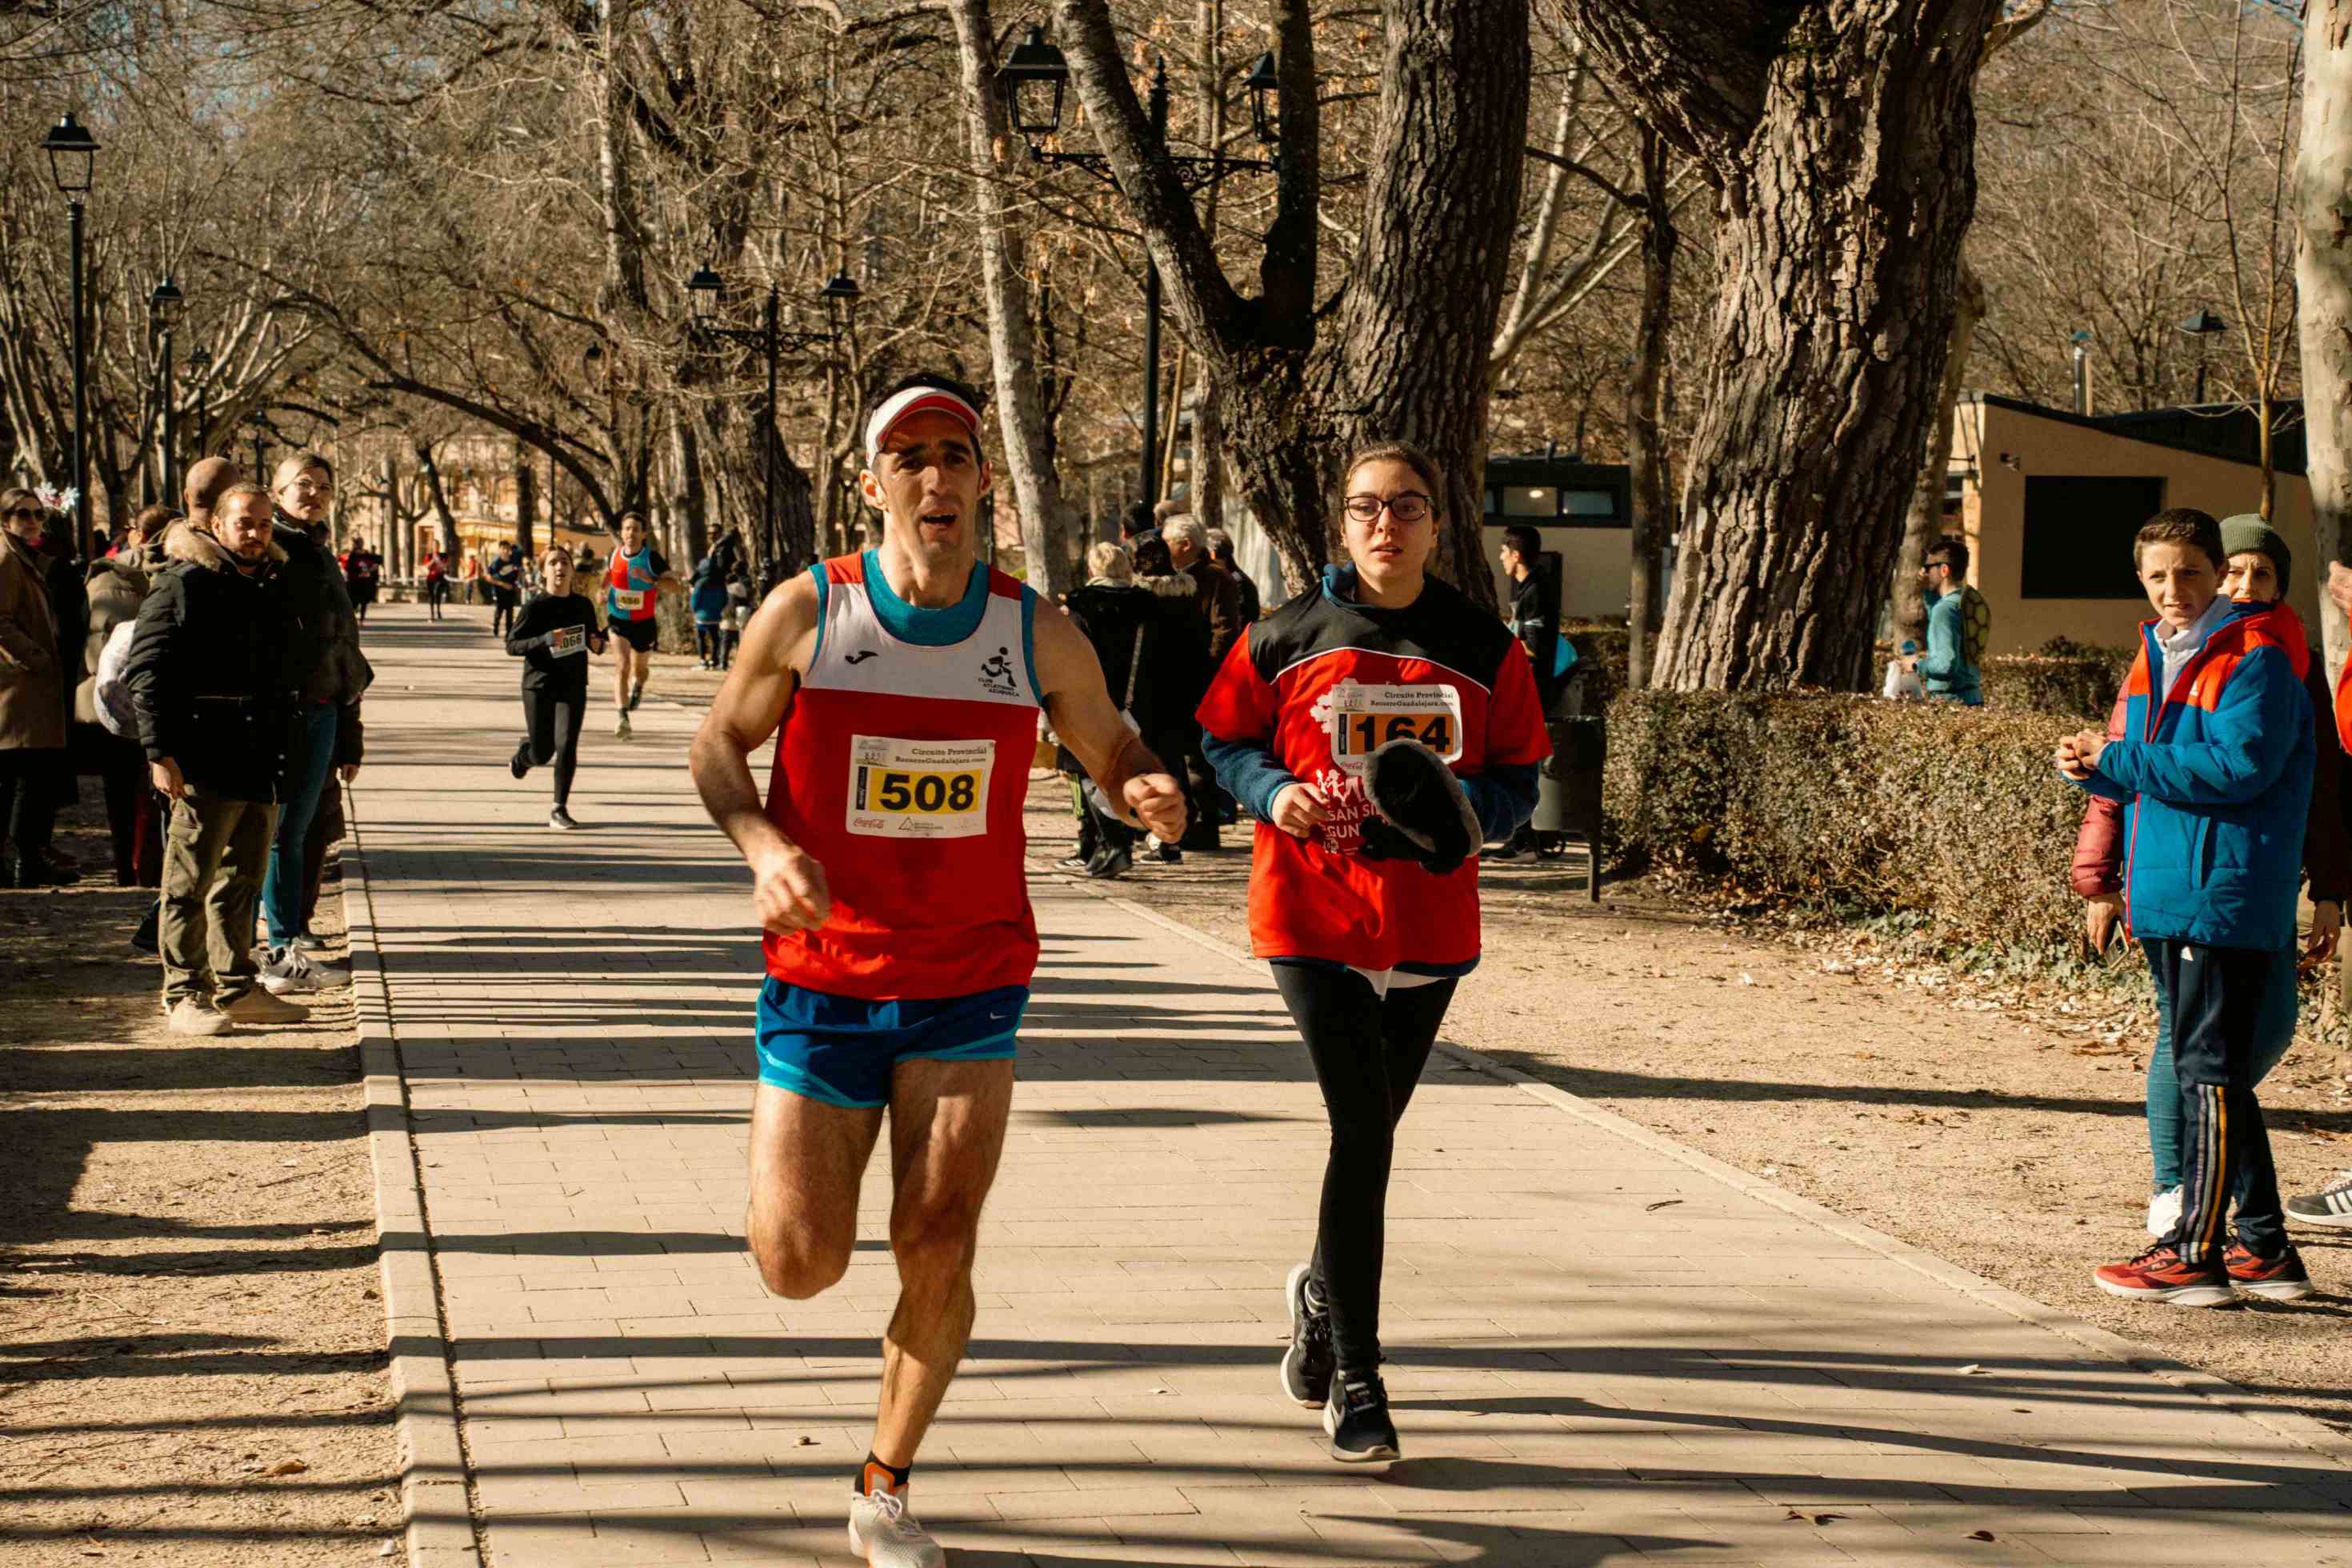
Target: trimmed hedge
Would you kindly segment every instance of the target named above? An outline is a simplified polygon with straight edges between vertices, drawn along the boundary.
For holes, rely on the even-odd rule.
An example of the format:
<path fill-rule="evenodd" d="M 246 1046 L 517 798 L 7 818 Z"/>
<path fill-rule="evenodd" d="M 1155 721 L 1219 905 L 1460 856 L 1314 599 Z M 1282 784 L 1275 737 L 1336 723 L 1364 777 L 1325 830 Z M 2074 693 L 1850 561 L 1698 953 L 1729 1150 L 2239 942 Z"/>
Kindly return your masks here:
<path fill-rule="evenodd" d="M 1801 905 L 1843 916 L 1915 913 L 1925 934 L 1943 943 L 2057 952 L 2073 944 L 2083 915 L 2066 879 L 2085 797 L 2056 777 L 2049 754 L 2072 716 L 1821 694 L 1759 696 L 1640 692 L 1622 694 L 1610 708 L 1605 805 L 1615 846 L 1629 861 L 1705 876 L 1753 900 Z"/>
<path fill-rule="evenodd" d="M 1980 670 L 1986 702 L 1990 707 L 2106 720 L 2136 655 L 2136 649 L 2087 647 L 2057 639 L 2035 655 L 1996 656 L 1986 658 Z"/>

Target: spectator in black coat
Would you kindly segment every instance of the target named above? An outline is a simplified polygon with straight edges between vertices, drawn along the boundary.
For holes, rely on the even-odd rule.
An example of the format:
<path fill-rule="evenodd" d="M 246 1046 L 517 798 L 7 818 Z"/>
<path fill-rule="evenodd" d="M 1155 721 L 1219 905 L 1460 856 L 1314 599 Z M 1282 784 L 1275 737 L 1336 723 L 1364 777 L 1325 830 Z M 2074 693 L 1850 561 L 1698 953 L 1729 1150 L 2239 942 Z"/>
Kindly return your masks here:
<path fill-rule="evenodd" d="M 289 604 L 284 552 L 271 537 L 271 498 L 258 484 L 237 484 L 219 498 L 212 535 L 182 522 L 166 532 L 163 551 L 170 563 L 141 606 L 124 672 L 154 786 L 174 801 L 166 834 L 161 943 L 169 1026 L 177 1033 L 213 1037 L 232 1031 L 233 1020 L 293 1023 L 308 1013 L 263 988 L 253 952 L 256 909 L 268 861 L 290 712 L 299 696 L 287 684 L 286 648 L 297 606 Z"/>

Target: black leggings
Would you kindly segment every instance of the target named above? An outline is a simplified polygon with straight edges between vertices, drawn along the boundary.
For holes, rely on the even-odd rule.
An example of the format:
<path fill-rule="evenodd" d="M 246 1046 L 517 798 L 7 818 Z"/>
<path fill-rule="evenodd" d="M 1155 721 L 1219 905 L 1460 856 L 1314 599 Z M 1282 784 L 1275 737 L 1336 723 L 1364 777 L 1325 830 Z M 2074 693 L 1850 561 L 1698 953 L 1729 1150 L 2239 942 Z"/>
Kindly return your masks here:
<path fill-rule="evenodd" d="M 523 744 L 533 765 L 553 764 L 553 804 L 558 806 L 566 805 L 576 766 L 577 744 L 584 716 L 585 692 L 527 687 L 522 692 L 528 727 Z"/>
<path fill-rule="evenodd" d="M 1314 1272 L 1331 1311 L 1336 1361 L 1346 1371 L 1370 1373 L 1380 1361 L 1379 1312 L 1384 1247 L 1384 1215 L 1396 1126 L 1407 1108 L 1458 982 L 1451 978 L 1377 994 L 1369 980 L 1354 971 L 1279 963 L 1272 964 L 1275 981 L 1305 1040 L 1326 1101 L 1332 1136 L 1320 1201 Z"/>

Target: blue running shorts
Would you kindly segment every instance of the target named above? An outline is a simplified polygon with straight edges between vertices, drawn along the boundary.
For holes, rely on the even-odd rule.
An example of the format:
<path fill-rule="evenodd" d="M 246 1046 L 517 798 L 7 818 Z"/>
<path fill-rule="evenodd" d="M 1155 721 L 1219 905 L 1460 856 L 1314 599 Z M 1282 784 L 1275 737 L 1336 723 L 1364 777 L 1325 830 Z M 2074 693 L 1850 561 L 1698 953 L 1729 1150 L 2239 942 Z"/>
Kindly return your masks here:
<path fill-rule="evenodd" d="M 961 1060 L 1013 1059 L 1016 1055 L 1016 1036 L 1030 991 L 1016 985 L 945 999 L 872 1001 L 816 992 L 769 977 L 761 990 L 757 1009 L 756 1041 L 761 1081 L 827 1104 L 865 1110 L 887 1106 L 895 1065 L 908 1059 Z"/>

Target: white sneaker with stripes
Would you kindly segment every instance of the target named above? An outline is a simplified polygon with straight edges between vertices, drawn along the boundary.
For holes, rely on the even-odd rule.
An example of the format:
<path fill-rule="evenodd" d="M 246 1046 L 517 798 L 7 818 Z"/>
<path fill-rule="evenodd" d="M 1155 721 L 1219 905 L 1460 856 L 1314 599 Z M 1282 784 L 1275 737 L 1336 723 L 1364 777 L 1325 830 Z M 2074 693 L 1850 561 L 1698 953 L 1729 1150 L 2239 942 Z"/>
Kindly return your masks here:
<path fill-rule="evenodd" d="M 2285 1204 L 2286 1216 L 2293 1223 L 2326 1228 L 2352 1229 L 2352 1169 L 2339 1172 L 2330 1184 L 2316 1194 L 2290 1197 Z"/>

